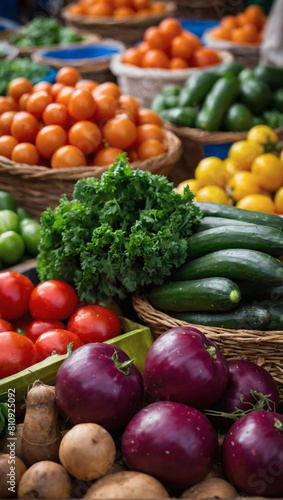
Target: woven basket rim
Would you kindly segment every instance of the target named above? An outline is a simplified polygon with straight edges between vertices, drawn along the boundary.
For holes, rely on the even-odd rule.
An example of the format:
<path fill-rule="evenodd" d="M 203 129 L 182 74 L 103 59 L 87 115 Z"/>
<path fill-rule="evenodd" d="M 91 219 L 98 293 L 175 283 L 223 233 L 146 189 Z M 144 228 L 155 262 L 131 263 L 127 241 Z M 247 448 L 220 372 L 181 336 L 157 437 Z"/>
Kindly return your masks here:
<path fill-rule="evenodd" d="M 138 79 L 146 77 L 151 79 L 164 78 L 169 78 L 173 81 L 183 80 L 196 73 L 200 71 L 200 68 L 189 68 L 177 70 L 171 70 L 155 68 L 143 68 L 124 63 L 122 62 L 123 54 L 115 54 L 111 60 L 110 67 L 112 73 L 116 76 L 125 76 L 134 79 Z M 232 62 L 234 60 L 234 56 L 228 51 L 221 50 L 217 50 L 217 51 L 221 58 L 221 60 L 218 64 L 209 66 L 211 70 L 220 66 L 224 63 Z"/>
<path fill-rule="evenodd" d="M 16 176 L 21 179 L 38 180 L 43 180 L 47 182 L 54 180 L 59 180 L 72 181 L 76 179 L 81 179 L 87 177 L 100 177 L 101 174 L 108 169 L 109 165 L 101 167 L 96 166 L 84 167 L 66 167 L 58 169 L 54 169 L 38 165 L 32 166 L 25 164 L 16 163 L 0 155 L 0 175 L 4 173 L 8 173 L 12 176 Z M 168 149 L 164 154 L 145 160 L 138 160 L 130 164 L 135 169 L 147 170 L 150 166 L 154 164 L 155 170 L 164 165 L 177 162 L 181 155 L 182 149 L 182 145 L 181 141 L 172 131 L 164 130 L 165 141 L 168 143 Z"/>
<path fill-rule="evenodd" d="M 260 44 L 257 45 L 244 43 L 242 44 L 238 44 L 234 42 L 224 40 L 220 40 L 216 38 L 211 35 L 213 28 L 209 28 L 204 32 L 203 37 L 204 41 L 207 46 L 213 46 L 220 49 L 232 51 L 236 51 L 238 53 L 243 53 L 244 56 L 247 52 L 250 55 L 258 55 L 260 48 Z"/>
<path fill-rule="evenodd" d="M 102 26 L 100 25 L 115 26 L 125 28 L 129 27 L 129 23 L 131 23 L 131 27 L 136 26 L 141 26 L 149 21 L 155 22 L 167 15 L 167 14 L 172 13 L 176 10 L 177 6 L 173 1 L 167 2 L 169 3 L 162 2 L 165 8 L 164 11 L 143 16 L 131 16 L 122 18 L 102 17 L 94 17 L 83 15 L 74 15 L 69 12 L 70 8 L 77 4 L 72 3 L 61 9 L 62 18 L 69 22 L 76 23 L 87 26 Z"/>
<path fill-rule="evenodd" d="M 165 121 L 163 123 L 164 128 L 171 131 L 175 134 L 184 139 L 191 139 L 195 141 L 200 143 L 219 144 L 228 143 L 243 140 L 246 138 L 248 131 L 240 132 L 229 132 L 221 131 L 211 132 L 204 130 L 187 127 L 177 127 L 169 122 Z M 274 130 L 277 134 L 281 134 L 283 131 L 283 127 L 275 129 Z"/>

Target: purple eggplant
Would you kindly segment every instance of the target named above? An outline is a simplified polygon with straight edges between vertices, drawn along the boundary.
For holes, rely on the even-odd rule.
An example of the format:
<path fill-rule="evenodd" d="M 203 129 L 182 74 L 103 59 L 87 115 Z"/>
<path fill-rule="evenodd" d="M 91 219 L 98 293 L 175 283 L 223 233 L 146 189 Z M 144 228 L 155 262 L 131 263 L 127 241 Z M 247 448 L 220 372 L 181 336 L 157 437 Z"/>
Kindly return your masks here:
<path fill-rule="evenodd" d="M 252 409 L 251 405 L 255 405 L 255 409 L 268 409 L 266 403 L 265 399 L 260 399 L 255 393 L 261 393 L 270 400 L 270 407 L 271 411 L 276 411 L 279 403 L 279 392 L 275 381 L 269 372 L 265 369 L 252 362 L 241 359 L 233 359 L 228 360 L 229 376 L 228 383 L 221 397 L 212 408 L 218 412 L 227 413 L 233 413 L 236 407 L 244 411 Z M 233 423 L 232 419 L 219 416 L 214 421 L 216 426 L 222 433 L 227 431 Z"/>
<path fill-rule="evenodd" d="M 102 343 L 91 343 L 83 346 L 72 353 L 62 364 L 57 373 L 55 385 L 57 406 L 62 416 L 74 425 L 80 423 L 91 422 L 99 424 L 112 433 L 123 430 L 132 417 L 141 409 L 143 398 L 143 384 L 141 374 L 132 363 L 126 353 L 118 347 Z"/>
<path fill-rule="evenodd" d="M 228 365 L 226 359 L 219 351 L 216 345 L 197 329 L 186 326 L 171 329 L 160 336 L 151 346 L 146 356 L 144 370 L 144 388 L 150 402 L 162 400 L 176 401 L 200 409 L 208 408 L 220 398 L 228 382 Z"/>
<path fill-rule="evenodd" d="M 283 416 L 277 413 L 263 410 L 257 410 L 242 417 L 232 425 L 225 438 L 222 448 L 222 464 L 226 475 L 230 481 L 241 492 L 251 496 L 276 497 L 283 497 Z"/>
<path fill-rule="evenodd" d="M 127 466 L 133 470 L 146 473 L 155 477 L 169 489 L 173 491 L 181 491 L 201 481 L 211 469 L 216 459 L 218 445 L 217 440 L 217 435 L 210 422 L 204 414 L 195 409 L 182 404 L 168 401 L 161 401 L 150 404 L 137 413 L 128 424 L 122 437 L 122 453 Z"/>

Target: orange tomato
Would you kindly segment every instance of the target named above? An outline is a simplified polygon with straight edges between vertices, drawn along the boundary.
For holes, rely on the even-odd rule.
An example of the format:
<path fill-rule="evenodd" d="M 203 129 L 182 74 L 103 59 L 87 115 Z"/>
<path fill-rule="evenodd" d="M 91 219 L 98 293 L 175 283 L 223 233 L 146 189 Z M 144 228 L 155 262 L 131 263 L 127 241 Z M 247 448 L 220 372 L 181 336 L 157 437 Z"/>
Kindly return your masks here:
<path fill-rule="evenodd" d="M 116 98 L 117 99 L 120 97 L 121 93 L 119 86 L 112 82 L 105 82 L 96 87 L 92 93 L 95 99 L 96 99 L 97 96 L 102 95 L 110 95 Z"/>
<path fill-rule="evenodd" d="M 58 93 L 55 100 L 57 102 L 55 103 L 60 103 L 66 105 L 64 106 L 68 106 L 69 101 L 75 90 L 75 87 L 71 86 L 64 86 Z"/>
<path fill-rule="evenodd" d="M 108 17 L 112 15 L 113 10 L 111 6 L 102 2 L 99 2 L 89 7 L 86 12 L 88 14 L 87 15 L 95 17 Z"/>
<path fill-rule="evenodd" d="M 75 86 L 78 81 L 81 80 L 81 75 L 79 71 L 75 68 L 66 66 L 60 69 L 57 73 L 56 78 L 56 83 L 61 83 L 65 85 L 66 86 Z"/>
<path fill-rule="evenodd" d="M 147 9 L 150 7 L 150 0 L 132 0 L 132 4 L 135 10 L 140 11 L 138 10 Z"/>
<path fill-rule="evenodd" d="M 19 144 L 18 140 L 14 137 L 10 135 L 2 135 L 4 136 L 0 136 L 0 156 L 3 156 L 7 158 L 11 159 L 11 155 L 14 148 L 17 144 Z"/>
<path fill-rule="evenodd" d="M 151 123 L 146 123 L 148 124 L 144 124 L 137 127 L 137 134 L 136 143 L 138 147 L 142 142 L 143 142 L 149 139 L 155 139 L 161 142 L 163 141 L 164 136 L 162 128 L 155 124 Z"/>
<path fill-rule="evenodd" d="M 37 119 L 41 118 L 45 109 L 48 104 L 52 103 L 52 97 L 48 92 L 44 91 L 38 91 L 36 92 L 31 94 L 26 103 L 26 111 L 30 113 L 36 117 Z"/>
<path fill-rule="evenodd" d="M 149 51 L 144 54 L 143 53 L 142 62 L 142 67 L 151 68 L 169 69 L 169 59 L 167 55 L 164 51 L 157 49 L 150 49 Z"/>
<path fill-rule="evenodd" d="M 18 144 L 14 147 L 14 148 L 11 155 L 11 160 L 17 163 L 22 163 L 30 165 L 38 165 L 39 159 L 39 154 L 37 148 L 32 144 L 23 142 Z"/>
<path fill-rule="evenodd" d="M 46 91 L 46 92 L 51 94 L 52 83 L 45 81 L 41 81 L 39 82 L 33 86 L 32 93 L 39 91 Z"/>
<path fill-rule="evenodd" d="M 39 152 L 45 159 L 50 159 L 55 151 L 59 148 L 63 146 L 67 143 L 67 135 L 65 131 L 62 126 L 56 125 L 47 125 L 41 129 L 38 133 L 36 137 L 36 145 Z"/>
<path fill-rule="evenodd" d="M 94 123 L 90 121 L 80 121 L 74 124 L 70 129 L 68 135 L 68 141 L 70 144 L 75 146 L 82 151 L 84 155 L 87 155 L 94 152 L 98 148 L 101 143 L 102 135 L 100 130 L 98 126 Z"/>
<path fill-rule="evenodd" d="M 233 16 L 231 15 L 227 15 L 223 17 L 221 21 L 221 26 L 229 28 L 229 30 L 231 30 L 237 27 L 238 27 L 237 19 Z"/>
<path fill-rule="evenodd" d="M 84 13 L 84 8 L 81 6 L 77 4 L 78 5 L 71 5 L 69 9 L 69 12 L 73 15 L 83 15 Z"/>
<path fill-rule="evenodd" d="M 56 150 L 53 155 L 51 159 L 51 168 L 58 169 L 68 167 L 75 167 L 86 166 L 86 159 L 82 152 L 76 147 L 72 145 L 65 145 Z"/>
<path fill-rule="evenodd" d="M 18 106 L 16 102 L 12 97 L 8 96 L 9 97 L 4 97 L 0 96 L 0 115 L 5 112 L 8 111 L 16 111 L 18 110 Z"/>
<path fill-rule="evenodd" d="M 145 160 L 165 153 L 166 149 L 165 145 L 160 141 L 156 139 L 148 139 L 141 143 L 138 149 L 138 156 L 140 160 Z"/>
<path fill-rule="evenodd" d="M 31 94 L 32 93 L 26 93 L 22 94 L 18 101 L 19 108 L 20 110 L 24 110 L 25 112 L 26 108 L 26 105 L 27 101 Z"/>
<path fill-rule="evenodd" d="M 71 117 L 75 120 L 86 120 L 92 117 L 95 111 L 96 106 L 94 98 L 91 92 L 85 89 L 77 89 L 71 96 L 68 105 L 68 111 Z"/>
<path fill-rule="evenodd" d="M 16 111 L 8 111 L 0 115 L 0 135 L 10 135 L 11 133 L 11 124 L 14 117 L 16 113 Z"/>
<path fill-rule="evenodd" d="M 64 86 L 64 84 L 62 83 L 54 83 L 51 87 L 51 94 L 53 98 L 53 99 L 57 99 L 56 98 L 58 94 L 62 89 Z"/>
<path fill-rule="evenodd" d="M 112 4 L 114 9 L 116 9 L 122 7 L 128 7 L 132 8 L 133 7 L 133 3 L 132 0 L 113 0 Z"/>
<path fill-rule="evenodd" d="M 162 127 L 162 121 L 159 115 L 154 111 L 150 109 L 144 108 L 143 108 L 138 111 L 137 118 L 137 126 L 142 125 L 150 123 L 151 124 L 155 124 L 160 127 Z"/>
<path fill-rule="evenodd" d="M 153 14 L 154 13 L 158 13 L 163 12 L 165 11 L 165 7 L 163 3 L 161 2 L 155 2 L 151 4 L 150 8 Z"/>
<path fill-rule="evenodd" d="M 152 14 L 150 13 L 152 13 L 150 9 L 141 9 L 135 12 L 136 16 L 147 16 Z"/>
<path fill-rule="evenodd" d="M 191 46 L 192 45 L 194 50 L 195 50 L 203 45 L 202 44 L 200 38 L 196 35 L 187 30 L 183 30 L 182 33 L 183 37 L 184 37 L 191 42 Z"/>
<path fill-rule="evenodd" d="M 103 134 L 105 139 L 110 146 L 117 147 L 124 149 L 130 148 L 136 139 L 137 135 L 137 128 L 133 122 L 127 117 L 122 116 L 118 117 L 110 119 L 105 125 L 103 129 Z"/>
<path fill-rule="evenodd" d="M 128 114 L 133 117 L 134 121 L 136 120 L 139 110 L 140 105 L 139 101 L 135 97 L 128 95 L 122 95 L 118 100 L 118 108 L 117 113 L 121 112 L 124 113 Z"/>
<path fill-rule="evenodd" d="M 138 49 L 139 48 L 129 48 L 131 49 L 127 49 L 123 54 L 123 58 L 122 60 L 124 64 L 131 64 L 137 66 L 141 66 L 142 56 L 141 50 L 140 52 Z"/>
<path fill-rule="evenodd" d="M 249 42 L 250 43 L 257 43 L 258 41 L 258 32 L 255 26 L 251 24 L 246 24 L 243 28 L 244 32 L 245 31 L 247 38 L 247 39 Z"/>
<path fill-rule="evenodd" d="M 211 30 L 211 36 L 213 36 L 215 38 L 222 40 L 231 40 L 231 29 L 225 26 L 223 26 L 219 25 Z"/>
<path fill-rule="evenodd" d="M 197 49 L 194 53 L 192 57 L 192 63 L 197 67 L 205 67 L 211 65 L 217 64 L 221 62 L 221 58 L 217 52 L 217 51 L 211 48 L 206 47 L 202 47 L 202 48 Z"/>
<path fill-rule="evenodd" d="M 114 163 L 119 154 L 123 153 L 123 150 L 119 148 L 115 147 L 109 147 L 107 148 L 101 149 L 101 150 L 97 152 L 93 159 L 93 165 L 98 166 L 102 166 L 109 165 Z"/>
<path fill-rule="evenodd" d="M 242 27 L 240 28 L 239 28 L 232 30 L 231 35 L 231 41 L 235 43 L 240 44 L 251 43 L 251 36 L 248 29 L 247 31 L 245 28 L 246 27 Z"/>
<path fill-rule="evenodd" d="M 237 25 L 240 27 L 245 26 L 243 25 L 248 24 L 248 19 L 245 13 L 241 12 L 243 13 L 239 13 L 236 17 Z"/>
<path fill-rule="evenodd" d="M 178 36 L 177 36 L 172 40 L 171 47 L 171 57 L 176 58 L 174 57 L 182 58 L 188 61 L 192 55 L 195 49 L 194 44 L 186 35 L 182 34 Z"/>
<path fill-rule="evenodd" d="M 162 30 L 157 27 L 149 27 L 145 32 L 143 37 L 144 41 L 148 43 L 150 49 L 157 49 L 165 51 L 169 46 L 170 41 L 167 37 L 165 33 L 161 31 Z"/>
<path fill-rule="evenodd" d="M 94 118 L 96 122 L 100 124 L 101 121 L 103 125 L 108 119 L 109 119 L 114 117 L 118 108 L 118 100 L 112 95 L 102 94 L 95 97 L 96 109 L 94 114 Z"/>
<path fill-rule="evenodd" d="M 91 93 L 99 84 L 99 83 L 95 81 L 85 79 L 81 79 L 83 80 L 79 80 L 75 85 L 76 90 L 77 89 L 79 88 L 83 88 L 90 91 Z"/>
<path fill-rule="evenodd" d="M 18 101 L 22 94 L 27 93 L 31 93 L 33 88 L 33 85 L 30 80 L 27 79 L 22 77 L 17 77 L 19 78 L 15 78 L 9 83 L 8 88 L 8 95 L 14 99 L 16 101 Z"/>
<path fill-rule="evenodd" d="M 16 113 L 13 119 L 11 126 L 11 135 L 15 137 L 18 141 L 23 142 L 31 142 L 34 140 L 39 129 L 39 125 L 37 119 L 33 115 L 25 111 L 21 111 Z"/>
<path fill-rule="evenodd" d="M 259 31 L 264 25 L 266 18 L 266 16 L 264 10 L 258 5 L 249 5 L 245 10 L 245 15 L 249 23 L 253 24 Z"/>
<path fill-rule="evenodd" d="M 138 43 L 137 49 L 141 54 L 145 54 L 148 50 L 150 50 L 149 44 L 148 43 L 143 41 L 139 45 Z"/>
<path fill-rule="evenodd" d="M 135 14 L 135 12 L 132 8 L 128 7 L 121 7 L 119 8 L 114 10 L 113 12 L 113 16 L 116 17 L 121 18 L 134 16 Z"/>
<path fill-rule="evenodd" d="M 189 67 L 188 63 L 183 58 L 175 57 L 170 60 L 169 67 L 172 70 L 184 69 Z"/>
<path fill-rule="evenodd" d="M 159 26 L 160 31 L 164 33 L 165 34 L 167 39 L 171 41 L 172 39 L 181 34 L 182 30 L 182 26 L 178 20 L 174 18 L 167 18 L 163 20 L 162 20 Z"/>
<path fill-rule="evenodd" d="M 67 125 L 69 117 L 67 108 L 64 104 L 58 103 L 50 103 L 45 109 L 43 113 L 43 121 L 45 125 L 59 125 L 63 127 L 63 129 Z"/>

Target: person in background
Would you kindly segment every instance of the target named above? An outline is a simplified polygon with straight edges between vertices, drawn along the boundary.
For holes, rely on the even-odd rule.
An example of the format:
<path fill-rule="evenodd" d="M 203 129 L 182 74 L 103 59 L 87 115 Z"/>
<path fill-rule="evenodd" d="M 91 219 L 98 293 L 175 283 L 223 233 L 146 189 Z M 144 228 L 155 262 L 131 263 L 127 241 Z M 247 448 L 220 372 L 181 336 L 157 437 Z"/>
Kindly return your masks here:
<path fill-rule="evenodd" d="M 283 68 L 283 0 L 274 0 L 273 4 L 268 16 L 266 24 L 264 30 L 264 34 L 262 43 L 260 49 L 260 64 L 272 66 L 279 67 Z"/>

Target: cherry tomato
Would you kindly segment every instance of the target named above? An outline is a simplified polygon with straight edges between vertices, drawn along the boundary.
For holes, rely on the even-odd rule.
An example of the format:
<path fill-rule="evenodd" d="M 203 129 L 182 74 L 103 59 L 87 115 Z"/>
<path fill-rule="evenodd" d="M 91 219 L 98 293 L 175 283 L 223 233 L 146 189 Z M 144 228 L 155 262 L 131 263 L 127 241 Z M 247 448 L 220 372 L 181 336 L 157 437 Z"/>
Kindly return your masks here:
<path fill-rule="evenodd" d="M 53 354 L 60 354 L 58 355 L 66 354 L 68 345 L 71 343 L 73 344 L 72 351 L 84 345 L 81 339 L 74 333 L 64 329 L 53 329 L 41 334 L 35 342 L 35 346 L 38 353 L 41 358 L 44 359 Z"/>
<path fill-rule="evenodd" d="M 49 320 L 57 320 L 62 321 L 70 317 L 74 312 L 79 304 L 79 300 L 74 288 L 67 283 L 57 280 L 48 280 L 37 285 L 31 293 L 29 301 L 29 310 L 34 319 Z"/>
<path fill-rule="evenodd" d="M 21 371 L 38 362 L 39 360 L 39 356 L 32 341 L 26 337 L 14 331 L 0 332 L 0 379 L 7 377 Z"/>
<path fill-rule="evenodd" d="M 30 295 L 34 288 L 34 286 L 30 279 L 20 273 L 13 271 L 0 272 L 0 316 L 7 320 L 11 320 L 19 318 L 28 312 L 28 306 Z"/>
<path fill-rule="evenodd" d="M 39 152 L 44 158 L 51 159 L 52 155 L 61 147 L 65 145 L 67 141 L 67 135 L 63 127 L 59 125 L 47 125 L 41 129 L 38 133 L 36 137 L 36 146 Z"/>
<path fill-rule="evenodd" d="M 27 79 L 22 77 L 17 77 L 19 78 L 15 78 L 9 83 L 8 88 L 8 95 L 14 99 L 16 101 L 18 101 L 21 96 L 25 93 L 31 93 L 33 89 L 33 85 L 32 82 Z"/>
<path fill-rule="evenodd" d="M 64 66 L 57 72 L 56 79 L 56 83 L 61 83 L 67 86 L 74 86 L 80 79 L 81 81 L 81 75 L 77 69 L 76 68 Z"/>
<path fill-rule="evenodd" d="M 65 328 L 66 328 L 64 323 L 60 321 L 48 320 L 33 320 L 29 325 L 26 332 L 26 336 L 35 343 L 39 336 L 44 333 L 52 329 L 61 329 L 65 330 Z"/>
<path fill-rule="evenodd" d="M 11 135 L 21 142 L 23 141 L 28 142 L 32 142 L 37 134 L 39 129 L 39 125 L 37 119 L 33 115 L 29 113 L 24 111 L 19 111 L 21 112 L 16 113 L 11 124 Z"/>
<path fill-rule="evenodd" d="M 74 332 L 85 343 L 102 342 L 120 335 L 122 330 L 121 323 L 118 316 L 111 310 L 103 306 L 97 305 L 89 305 L 78 308 L 70 318 L 67 326 L 68 330 Z"/>
<path fill-rule="evenodd" d="M 98 148 L 101 143 L 102 135 L 100 130 L 98 126 L 90 121 L 84 120 L 75 123 L 70 129 L 68 135 L 68 141 L 71 145 L 75 146 L 79 149 L 86 155 L 87 155 L 93 152 Z"/>
<path fill-rule="evenodd" d="M 95 111 L 96 107 L 95 101 L 93 96 L 91 92 L 83 88 L 75 90 L 71 96 L 68 105 L 68 111 L 71 117 L 76 121 L 87 120 L 92 117 Z"/>
<path fill-rule="evenodd" d="M 27 100 L 26 106 L 26 110 L 37 118 L 41 118 L 46 107 L 51 103 L 52 103 L 52 96 L 47 92 L 43 90 L 42 90 L 31 94 L 30 96 Z"/>
<path fill-rule="evenodd" d="M 13 329 L 15 329 L 15 331 L 21 330 L 22 331 L 27 335 L 27 330 L 33 319 L 28 311 L 26 314 L 17 319 L 12 321 Z"/>
<path fill-rule="evenodd" d="M 43 120 L 46 126 L 47 125 L 59 125 L 63 127 L 67 126 L 68 120 L 68 113 L 67 108 L 64 104 L 58 103 L 50 103 L 45 109 L 43 113 Z"/>
<path fill-rule="evenodd" d="M 12 324 L 5 320 L 1 318 L 0 319 L 0 333 L 3 332 L 10 331 L 14 331 L 14 326 L 13 328 Z"/>

